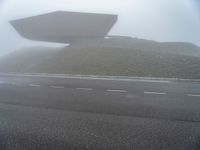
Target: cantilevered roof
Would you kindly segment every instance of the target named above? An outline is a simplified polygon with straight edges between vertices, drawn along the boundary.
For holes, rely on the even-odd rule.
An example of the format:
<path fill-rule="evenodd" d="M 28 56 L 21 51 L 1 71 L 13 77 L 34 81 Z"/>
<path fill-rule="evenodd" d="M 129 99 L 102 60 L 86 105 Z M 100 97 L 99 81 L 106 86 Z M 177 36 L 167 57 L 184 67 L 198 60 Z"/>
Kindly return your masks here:
<path fill-rule="evenodd" d="M 55 42 L 60 43 L 69 43 L 78 38 L 87 37 L 87 38 L 96 37 L 105 37 L 113 26 L 117 20 L 117 15 L 105 14 L 85 13 L 75 12 L 57 11 L 55 12 L 49 13 L 36 16 L 10 21 L 12 25 L 19 33 L 22 37 L 32 40 L 41 41 Z"/>

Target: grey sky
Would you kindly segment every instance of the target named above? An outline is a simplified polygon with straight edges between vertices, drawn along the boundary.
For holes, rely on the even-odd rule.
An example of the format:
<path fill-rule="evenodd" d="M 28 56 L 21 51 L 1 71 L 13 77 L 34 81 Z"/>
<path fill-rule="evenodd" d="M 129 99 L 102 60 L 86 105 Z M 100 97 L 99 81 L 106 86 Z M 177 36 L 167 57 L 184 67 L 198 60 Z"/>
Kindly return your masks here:
<path fill-rule="evenodd" d="M 16 31 L 12 28 L 8 22 L 10 20 L 45 13 L 58 10 L 101 13 L 110 13 L 119 15 L 117 24 L 114 27 L 110 33 L 112 35 L 122 35 L 154 40 L 161 41 L 185 41 L 194 43 L 200 46 L 200 4 L 198 0 L 83 0 L 37 0 L 0 0 L 0 33 L 1 31 L 0 40 L 0 54 L 26 46 L 39 45 L 56 46 L 60 44 L 54 44 L 29 41 L 20 37 Z"/>

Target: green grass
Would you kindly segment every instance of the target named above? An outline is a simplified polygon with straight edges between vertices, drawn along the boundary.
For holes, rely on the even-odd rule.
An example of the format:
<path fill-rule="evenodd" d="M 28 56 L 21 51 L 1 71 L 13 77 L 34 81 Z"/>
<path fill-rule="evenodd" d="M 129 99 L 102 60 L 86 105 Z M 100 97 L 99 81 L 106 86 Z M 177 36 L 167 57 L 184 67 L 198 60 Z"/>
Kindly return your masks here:
<path fill-rule="evenodd" d="M 103 44 L 104 45 L 82 46 L 83 47 L 75 46 L 67 47 L 60 49 L 55 50 L 47 48 L 28 48 L 21 50 L 15 52 L 8 55 L 0 61 L 0 71 L 3 72 L 30 73 L 50 73 L 67 74 L 100 75 L 125 76 L 160 77 L 177 78 L 196 79 L 200 79 L 200 57 L 190 56 L 192 55 L 187 55 L 185 48 L 183 54 L 171 52 L 154 50 L 150 50 L 142 49 L 137 49 L 132 47 L 128 47 L 110 46 Z M 179 48 L 181 47 L 179 44 Z"/>

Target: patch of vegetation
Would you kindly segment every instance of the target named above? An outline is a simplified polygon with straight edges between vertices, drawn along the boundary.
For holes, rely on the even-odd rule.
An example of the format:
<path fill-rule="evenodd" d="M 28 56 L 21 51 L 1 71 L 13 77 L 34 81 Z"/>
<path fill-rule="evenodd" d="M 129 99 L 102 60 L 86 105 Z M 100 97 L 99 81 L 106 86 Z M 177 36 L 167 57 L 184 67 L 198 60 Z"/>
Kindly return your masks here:
<path fill-rule="evenodd" d="M 196 79 L 200 79 L 200 57 L 189 55 L 185 55 L 187 54 L 185 48 L 183 54 L 172 52 L 153 50 L 151 46 L 151 50 L 135 48 L 131 46 L 127 47 L 119 46 L 112 46 L 107 44 L 97 45 L 89 46 L 85 45 L 79 46 L 71 46 L 63 48 L 59 50 L 47 50 L 47 48 L 41 48 L 37 47 L 24 49 L 13 53 L 0 60 L 0 71 L 3 72 L 28 73 L 47 73 L 72 74 L 101 75 L 124 76 L 135 76 L 158 77 L 179 78 Z M 174 45 L 171 42 L 170 45 Z M 169 47 L 169 44 L 166 45 Z"/>

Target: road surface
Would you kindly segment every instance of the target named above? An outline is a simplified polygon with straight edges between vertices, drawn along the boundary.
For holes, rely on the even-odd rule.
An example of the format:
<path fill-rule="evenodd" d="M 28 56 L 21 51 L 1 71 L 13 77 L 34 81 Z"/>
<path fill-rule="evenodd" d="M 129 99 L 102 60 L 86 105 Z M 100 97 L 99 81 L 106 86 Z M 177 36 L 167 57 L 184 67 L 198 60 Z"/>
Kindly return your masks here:
<path fill-rule="evenodd" d="M 188 81 L 171 81 L 136 79 L 114 79 L 70 77 L 61 77 L 18 75 L 5 75 L 0 75 L 0 150 L 63 150 L 67 149 L 76 150 L 126 150 L 130 150 L 134 149 L 139 150 L 200 150 L 200 82 Z"/>

